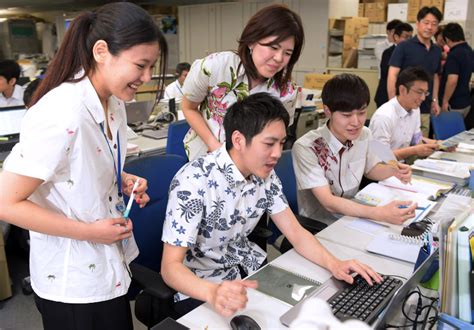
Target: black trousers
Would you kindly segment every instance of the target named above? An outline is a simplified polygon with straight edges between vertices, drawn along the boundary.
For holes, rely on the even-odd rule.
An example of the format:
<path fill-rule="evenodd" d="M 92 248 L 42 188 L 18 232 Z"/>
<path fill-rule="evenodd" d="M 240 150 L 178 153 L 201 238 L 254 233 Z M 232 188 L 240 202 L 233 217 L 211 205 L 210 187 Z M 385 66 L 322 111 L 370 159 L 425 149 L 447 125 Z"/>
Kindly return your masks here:
<path fill-rule="evenodd" d="M 44 330 L 80 330 L 84 329 L 93 330 L 93 329 L 102 330 L 112 329 L 116 330 L 133 330 L 133 325 L 130 304 L 125 295 L 114 299 L 102 302 L 81 304 L 74 304 L 57 302 L 48 300 L 41 298 L 35 294 L 35 303 L 42 317 Z"/>

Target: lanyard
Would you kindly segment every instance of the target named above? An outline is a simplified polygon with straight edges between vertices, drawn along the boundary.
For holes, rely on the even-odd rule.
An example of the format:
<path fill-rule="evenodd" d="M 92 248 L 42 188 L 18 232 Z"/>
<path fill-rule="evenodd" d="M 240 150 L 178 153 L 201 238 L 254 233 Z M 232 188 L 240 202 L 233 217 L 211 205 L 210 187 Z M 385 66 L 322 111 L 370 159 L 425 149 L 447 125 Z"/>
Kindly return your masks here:
<path fill-rule="evenodd" d="M 106 135 L 103 123 L 100 123 L 101 130 L 105 139 L 114 163 L 114 170 L 116 175 L 117 183 L 118 197 L 121 199 L 123 195 L 122 194 L 121 190 L 122 184 L 122 180 L 120 170 L 121 172 L 121 151 L 120 146 L 119 131 L 117 131 L 117 142 L 118 154 L 117 161 L 117 165 L 116 167 L 115 158 L 113 152 Z M 125 209 L 125 205 L 123 201 L 123 199 L 121 202 L 117 203 L 116 207 L 118 211 L 123 212 Z"/>

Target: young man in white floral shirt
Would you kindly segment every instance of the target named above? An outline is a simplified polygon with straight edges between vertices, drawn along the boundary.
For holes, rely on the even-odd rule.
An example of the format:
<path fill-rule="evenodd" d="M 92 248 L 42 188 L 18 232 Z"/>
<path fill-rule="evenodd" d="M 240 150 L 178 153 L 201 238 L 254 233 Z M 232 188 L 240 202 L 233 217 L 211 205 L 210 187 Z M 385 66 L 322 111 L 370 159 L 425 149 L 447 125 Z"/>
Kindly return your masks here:
<path fill-rule="evenodd" d="M 355 260 L 342 261 L 336 258 L 319 243 L 312 234 L 302 228 L 291 211 L 283 194 L 281 184 L 273 169 L 281 155 L 282 147 L 285 140 L 289 115 L 280 101 L 265 93 L 257 93 L 232 105 L 225 116 L 224 125 L 227 143 L 214 152 L 185 165 L 171 183 L 167 214 L 163 232 L 164 247 L 161 270 L 163 278 L 168 285 L 179 291 L 175 308 L 179 313 L 184 313 L 204 302 L 208 302 L 221 315 L 230 316 L 245 307 L 247 300 L 246 288 L 255 288 L 258 284 L 254 281 L 241 281 L 241 276 L 257 270 L 264 262 L 266 255 L 257 245 L 249 241 L 247 237 L 257 224 L 262 214 L 266 212 L 302 256 L 329 270 L 337 278 L 352 283 L 351 271 L 359 273 L 370 283 L 381 281 L 381 277 L 369 267 Z"/>
<path fill-rule="evenodd" d="M 292 151 L 294 168 L 297 181 L 299 214 L 330 224 L 336 220 L 342 215 L 346 215 L 399 224 L 414 216 L 416 205 L 409 202 L 394 201 L 384 206 L 374 207 L 360 204 L 350 200 L 357 192 L 363 176 L 373 180 L 381 180 L 394 176 L 407 183 L 411 177 L 411 168 L 407 165 L 398 163 L 390 164 L 384 164 L 374 153 L 370 152 L 369 143 L 372 138 L 370 130 L 364 126 L 367 114 L 366 108 L 370 101 L 369 91 L 367 85 L 360 77 L 349 74 L 341 74 L 328 81 L 323 88 L 322 97 L 325 115 L 329 120 L 327 124 L 315 130 L 310 131 L 295 142 Z"/>

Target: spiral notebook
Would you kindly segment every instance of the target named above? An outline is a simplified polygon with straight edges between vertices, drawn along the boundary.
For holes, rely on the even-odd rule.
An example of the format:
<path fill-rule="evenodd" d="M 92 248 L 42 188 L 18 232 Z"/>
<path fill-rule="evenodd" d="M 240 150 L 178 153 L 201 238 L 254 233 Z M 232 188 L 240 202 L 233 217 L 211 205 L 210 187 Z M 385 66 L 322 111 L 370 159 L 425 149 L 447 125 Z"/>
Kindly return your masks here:
<path fill-rule="evenodd" d="M 366 250 L 370 252 L 378 254 L 413 263 L 414 264 L 416 262 L 420 249 L 423 245 L 423 241 L 422 236 L 414 237 L 406 236 L 398 234 L 394 234 L 389 232 L 384 232 L 374 237 L 372 241 L 367 245 Z"/>
<path fill-rule="evenodd" d="M 314 280 L 278 267 L 269 264 L 257 272 L 247 278 L 249 280 L 254 280 L 258 281 L 258 286 L 257 290 L 263 293 L 283 301 L 293 306 L 306 297 L 312 292 L 322 285 L 320 282 Z"/>

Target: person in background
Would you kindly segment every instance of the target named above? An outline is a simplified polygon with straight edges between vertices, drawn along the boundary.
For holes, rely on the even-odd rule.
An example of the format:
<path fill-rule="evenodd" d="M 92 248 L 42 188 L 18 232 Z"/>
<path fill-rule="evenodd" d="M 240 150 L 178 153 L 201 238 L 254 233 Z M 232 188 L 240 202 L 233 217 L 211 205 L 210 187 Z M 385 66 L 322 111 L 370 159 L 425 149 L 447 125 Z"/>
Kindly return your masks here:
<path fill-rule="evenodd" d="M 23 98 L 24 88 L 16 84 L 20 76 L 21 69 L 18 63 L 12 60 L 0 60 L 0 107 L 8 107 L 12 106 L 23 105 Z"/>
<path fill-rule="evenodd" d="M 377 109 L 371 118 L 369 127 L 372 132 L 373 138 L 389 146 L 398 160 L 404 160 L 412 156 L 423 157 L 427 157 L 440 148 L 437 141 L 423 137 L 421 132 L 420 111 L 419 107 L 424 100 L 428 93 L 428 88 L 430 77 L 422 67 L 411 67 L 404 70 L 398 75 L 396 84 L 397 92 L 396 96 Z"/>
<path fill-rule="evenodd" d="M 267 92 L 279 98 L 290 114 L 290 125 L 295 111 L 297 90 L 291 80 L 293 68 L 300 56 L 304 41 L 303 25 L 299 16 L 284 5 L 275 4 L 263 8 L 251 17 L 240 36 L 237 52 L 226 51 L 212 54 L 202 59 L 196 60 L 193 64 L 184 85 L 182 107 L 183 113 L 191 128 L 183 140 L 190 160 L 217 149 L 226 141 L 223 126 L 223 119 L 228 108 L 235 102 L 257 92 Z"/>
<path fill-rule="evenodd" d="M 461 26 L 457 23 L 448 23 L 443 32 L 443 36 L 450 49 L 442 75 L 440 91 L 442 111 L 453 111 L 460 112 L 465 119 L 471 108 L 470 86 L 469 86 L 471 75 L 474 70 L 474 57 L 472 49 L 465 40 L 464 32 Z"/>
<path fill-rule="evenodd" d="M 57 53 L 48 68 L 48 72 L 34 94 L 22 123 L 19 142 L 5 161 L 0 177 L 0 218 L 17 226 L 30 230 L 30 262 L 31 282 L 35 295 L 35 301 L 42 318 L 44 329 L 133 329 L 129 300 L 126 296 L 131 280 L 128 264 L 138 255 L 138 249 L 132 234 L 132 221 L 123 217 L 125 208 L 123 194 L 130 195 L 134 188 L 137 206 L 144 207 L 149 200 L 146 180 L 123 171 L 127 142 L 126 116 L 124 102 L 132 99 L 140 85 L 151 80 L 155 62 L 159 59 L 162 73 L 166 67 L 167 44 L 154 20 L 145 10 L 130 2 L 115 2 L 78 15 L 72 22 Z"/>
<path fill-rule="evenodd" d="M 407 23 L 402 22 L 396 26 L 393 33 L 393 40 L 394 44 L 388 48 L 383 52 L 382 57 L 379 68 L 380 76 L 379 82 L 374 100 L 378 109 L 383 104 L 388 101 L 387 86 L 387 78 L 389 66 L 389 61 L 394 50 L 396 45 L 412 37 L 413 29 L 411 25 Z"/>
<path fill-rule="evenodd" d="M 377 42 L 375 46 L 374 52 L 377 59 L 379 63 L 381 62 L 382 58 L 383 52 L 394 44 L 394 39 L 393 35 L 395 31 L 395 27 L 401 23 L 402 23 L 402 21 L 397 19 L 394 19 L 389 22 L 388 22 L 386 26 L 386 30 L 387 38 L 382 41 Z"/>
<path fill-rule="evenodd" d="M 183 94 L 183 90 L 182 92 L 183 85 L 191 66 L 188 62 L 182 62 L 177 64 L 176 68 L 176 72 L 175 74 L 177 78 L 176 80 L 167 86 L 165 90 L 164 99 L 170 99 L 174 98 L 178 102 L 182 100 Z"/>
<path fill-rule="evenodd" d="M 430 111 L 433 115 L 438 116 L 440 110 L 438 102 L 439 82 L 439 74 L 441 74 L 441 49 L 434 44 L 431 39 L 437 30 L 439 24 L 443 17 L 441 12 L 435 7 L 424 7 L 419 10 L 417 16 L 416 29 L 417 33 L 414 37 L 398 45 L 395 49 L 389 62 L 389 69 L 387 79 L 387 88 L 388 98 L 391 99 L 396 96 L 396 81 L 399 73 L 403 70 L 409 67 L 420 66 L 434 78 L 430 81 L 428 93 L 430 93 L 420 107 L 422 130 L 424 136 L 428 136 L 430 128 Z"/>
<path fill-rule="evenodd" d="M 446 25 L 439 25 L 437 30 L 434 36 L 435 42 L 436 45 L 441 48 L 442 52 L 441 61 L 441 68 L 443 69 L 445 63 L 450 49 L 445 40 L 444 41 L 443 33 L 445 26 Z"/>
<path fill-rule="evenodd" d="M 369 148 L 369 143 L 372 138 L 370 130 L 364 126 L 367 115 L 367 107 L 370 101 L 369 89 L 364 81 L 360 77 L 350 74 L 342 74 L 334 77 L 325 84 L 321 94 L 325 115 L 329 120 L 326 125 L 305 134 L 296 141 L 292 150 L 293 163 L 297 182 L 299 214 L 325 223 L 329 225 L 343 215 L 365 218 L 399 225 L 415 215 L 416 204 L 404 201 L 394 201 L 384 206 L 375 207 L 361 204 L 351 200 L 359 190 L 359 186 L 363 176 L 373 180 L 383 180 L 394 175 L 405 183 L 409 183 L 411 176 L 411 170 L 409 166 L 401 163 L 385 164 Z"/>
<path fill-rule="evenodd" d="M 188 163 L 176 174 L 171 185 L 162 239 L 164 243 L 161 271 L 164 281 L 179 292 L 175 308 L 181 315 L 207 301 L 216 312 L 227 317 L 246 307 L 248 288 L 256 288 L 258 283 L 241 279 L 261 266 L 266 256 L 265 252 L 247 238 L 256 225 L 261 215 L 266 212 L 292 244 L 297 252 L 309 260 L 327 269 L 338 279 L 351 283 L 354 279 L 349 275 L 354 272 L 361 274 L 371 286 L 374 281 L 380 283 L 381 279 L 370 267 L 355 260 L 339 260 L 323 247 L 315 237 L 301 226 L 290 209 L 283 194 L 280 180 L 273 170 L 281 155 L 290 116 L 280 101 L 266 92 L 253 94 L 232 104 L 224 117 L 225 144 L 215 151 Z"/>

